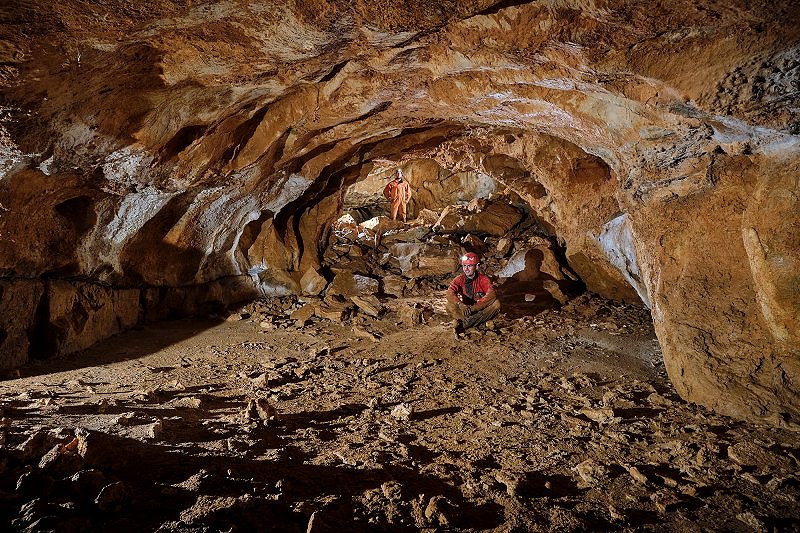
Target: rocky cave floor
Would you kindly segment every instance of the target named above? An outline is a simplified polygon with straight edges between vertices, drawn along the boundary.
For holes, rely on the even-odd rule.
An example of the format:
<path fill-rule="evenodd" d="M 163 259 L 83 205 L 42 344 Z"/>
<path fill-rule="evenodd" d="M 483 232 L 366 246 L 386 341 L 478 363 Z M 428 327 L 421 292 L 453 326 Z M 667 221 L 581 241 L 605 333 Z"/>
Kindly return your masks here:
<path fill-rule="evenodd" d="M 251 303 L 225 320 L 182 319 L 123 333 L 73 357 L 34 362 L 0 385 L 3 427 L 0 455 L 0 515 L 3 529 L 42 531 L 236 531 L 473 530 L 523 531 L 642 530 L 671 531 L 780 531 L 800 529 L 800 452 L 796 428 L 759 425 L 723 417 L 679 399 L 667 378 L 648 311 L 585 295 L 558 309 L 514 320 L 501 315 L 490 328 L 456 339 L 442 310 L 441 290 L 411 299 L 386 299 L 386 313 L 375 319 L 360 315 L 338 323 L 315 318 L 300 326 L 286 315 L 301 304 L 291 297 Z M 413 302 L 435 311 L 416 325 L 401 320 L 401 307 Z"/>

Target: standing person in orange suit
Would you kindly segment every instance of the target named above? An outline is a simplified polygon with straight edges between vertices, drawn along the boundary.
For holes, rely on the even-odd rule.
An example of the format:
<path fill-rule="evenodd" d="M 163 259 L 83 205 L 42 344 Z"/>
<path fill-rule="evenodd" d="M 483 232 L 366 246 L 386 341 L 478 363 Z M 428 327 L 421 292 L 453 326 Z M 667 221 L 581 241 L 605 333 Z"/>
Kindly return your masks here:
<path fill-rule="evenodd" d="M 402 170 L 397 168 L 395 179 L 387 184 L 383 192 L 384 196 L 391 202 L 391 219 L 396 221 L 398 214 L 402 217 L 403 222 L 406 222 L 407 209 L 407 205 L 411 197 L 411 190 L 409 184 L 404 180 Z"/>

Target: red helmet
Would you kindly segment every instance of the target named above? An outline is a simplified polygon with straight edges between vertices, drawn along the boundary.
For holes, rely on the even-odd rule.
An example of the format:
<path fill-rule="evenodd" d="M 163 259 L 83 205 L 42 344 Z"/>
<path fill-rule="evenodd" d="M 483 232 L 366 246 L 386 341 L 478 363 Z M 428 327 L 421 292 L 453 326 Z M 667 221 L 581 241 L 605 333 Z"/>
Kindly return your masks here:
<path fill-rule="evenodd" d="M 480 260 L 477 254 L 472 252 L 468 252 L 462 256 L 461 255 L 460 262 L 461 265 L 475 265 L 479 264 Z"/>

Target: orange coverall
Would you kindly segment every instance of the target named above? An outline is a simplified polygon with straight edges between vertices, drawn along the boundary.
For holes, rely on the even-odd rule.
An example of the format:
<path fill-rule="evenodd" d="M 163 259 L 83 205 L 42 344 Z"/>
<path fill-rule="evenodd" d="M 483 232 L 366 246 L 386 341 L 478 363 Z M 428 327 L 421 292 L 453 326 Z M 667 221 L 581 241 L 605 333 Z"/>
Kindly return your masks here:
<path fill-rule="evenodd" d="M 391 219 L 395 221 L 399 213 L 403 221 L 406 222 L 406 208 L 411 196 L 411 190 L 409 185 L 405 180 L 399 181 L 395 179 L 387 184 L 383 192 L 384 196 L 391 202 Z"/>

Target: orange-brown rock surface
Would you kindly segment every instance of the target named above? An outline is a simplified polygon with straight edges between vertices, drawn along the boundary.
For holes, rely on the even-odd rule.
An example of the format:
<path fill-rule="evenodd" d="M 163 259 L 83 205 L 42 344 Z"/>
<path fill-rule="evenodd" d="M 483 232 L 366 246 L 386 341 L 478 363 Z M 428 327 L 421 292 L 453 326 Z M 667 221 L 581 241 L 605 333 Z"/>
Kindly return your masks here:
<path fill-rule="evenodd" d="M 346 187 L 388 166 L 431 160 L 446 171 L 488 176 L 529 204 L 531 214 L 565 249 L 566 260 L 590 291 L 650 307 L 670 378 L 684 397 L 733 415 L 800 416 L 799 141 L 800 10 L 792 0 L 761 3 L 708 1 L 647 3 L 594 1 L 498 2 L 301 1 L 248 3 L 235 0 L 133 4 L 116 0 L 87 3 L 13 0 L 0 8 L 0 79 L 3 83 L 0 122 L 0 266 L 3 308 L 0 364 L 14 367 L 31 356 L 31 331 L 49 331 L 59 353 L 87 345 L 109 323 L 108 335 L 133 321 L 263 294 L 300 293 L 303 274 L 317 267 L 331 226 L 341 210 Z M 51 297 L 62 281 L 84 296 L 87 283 L 105 291 L 103 311 L 79 296 Z M 64 326 L 61 301 L 99 316 Z M 455 194 L 448 184 L 430 189 Z"/>

